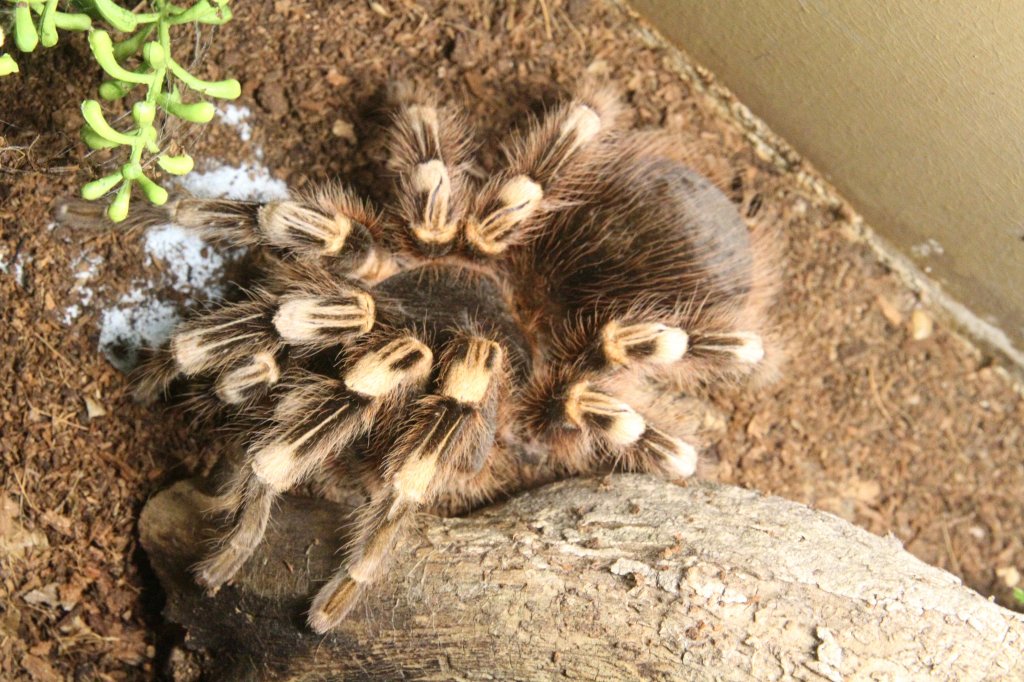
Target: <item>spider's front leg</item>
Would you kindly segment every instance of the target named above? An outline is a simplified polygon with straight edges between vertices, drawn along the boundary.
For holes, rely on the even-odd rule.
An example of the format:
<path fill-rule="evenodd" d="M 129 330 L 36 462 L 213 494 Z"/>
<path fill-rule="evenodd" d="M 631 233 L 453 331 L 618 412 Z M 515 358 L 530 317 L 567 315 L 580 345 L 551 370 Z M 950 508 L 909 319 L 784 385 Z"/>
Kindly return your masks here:
<path fill-rule="evenodd" d="M 377 242 L 380 232 L 380 217 L 368 204 L 337 184 L 327 183 L 288 199 L 263 202 L 222 199 L 204 199 L 186 196 L 176 197 L 161 207 L 148 207 L 129 216 L 129 226 L 142 226 L 171 222 L 194 231 L 207 240 L 229 247 L 264 247 L 301 260 L 317 263 L 335 273 L 369 282 L 377 282 L 395 272 L 397 268 L 390 253 Z"/>
<path fill-rule="evenodd" d="M 468 132 L 466 124 L 448 110 L 439 108 L 430 100 L 413 98 L 406 101 L 395 117 L 390 143 L 389 167 L 398 174 L 397 183 L 398 215 L 417 248 L 431 255 L 442 255 L 450 249 L 458 233 L 458 225 L 467 200 L 468 179 L 464 171 L 468 160 Z"/>
<path fill-rule="evenodd" d="M 560 197 L 556 187 L 559 183 L 573 184 L 573 170 L 580 167 L 588 152 L 616 128 L 620 110 L 615 98 L 610 92 L 585 87 L 573 100 L 556 108 L 521 136 L 513 138 L 506 151 L 508 157 L 505 169 L 487 183 L 476 196 L 473 212 L 466 224 L 465 235 L 470 247 L 479 254 L 496 257 L 513 245 L 522 242 L 545 212 L 556 209 L 567 197 Z"/>
<path fill-rule="evenodd" d="M 369 331 L 375 320 L 376 303 L 368 292 L 352 284 L 314 276 L 307 270 L 305 279 L 292 279 L 278 294 L 258 289 L 248 301 L 223 305 L 180 326 L 166 347 L 155 353 L 137 370 L 136 397 L 146 402 L 156 399 L 178 376 L 191 377 L 214 374 L 214 394 L 225 404 L 243 406 L 279 381 L 282 369 L 281 362 L 286 351 L 301 355 L 348 343 Z"/>
<path fill-rule="evenodd" d="M 231 529 L 211 556 L 199 564 L 196 571 L 199 582 L 214 590 L 231 578 L 250 556 L 264 535 L 273 502 L 279 495 L 304 480 L 371 426 L 378 414 L 411 393 L 421 390 L 429 377 L 433 357 L 429 348 L 413 336 L 403 335 L 357 358 L 347 369 L 339 380 L 317 375 L 307 375 L 295 379 L 275 408 L 271 426 L 249 449 L 246 463 L 221 501 L 225 506 L 236 507 Z"/>
<path fill-rule="evenodd" d="M 486 338 L 471 336 L 457 339 L 449 344 L 441 360 L 442 370 L 437 392 L 420 398 L 413 406 L 400 435 L 383 462 L 384 487 L 360 510 L 358 526 L 350 554 L 344 565 L 318 593 L 309 612 L 309 625 L 323 634 L 341 622 L 357 602 L 365 588 L 381 576 L 404 529 L 415 511 L 435 500 L 457 470 L 472 470 L 493 445 L 498 394 L 504 383 L 503 352 L 501 346 Z"/>

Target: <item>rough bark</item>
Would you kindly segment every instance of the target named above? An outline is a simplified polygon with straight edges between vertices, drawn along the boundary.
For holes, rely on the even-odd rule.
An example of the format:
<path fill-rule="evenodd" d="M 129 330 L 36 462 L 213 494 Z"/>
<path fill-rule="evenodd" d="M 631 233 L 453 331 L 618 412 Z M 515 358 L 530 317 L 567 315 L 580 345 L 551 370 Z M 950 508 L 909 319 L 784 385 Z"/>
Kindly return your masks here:
<path fill-rule="evenodd" d="M 876 537 L 833 516 L 742 489 L 701 484 L 681 488 L 641 475 L 555 483 L 462 519 L 423 517 L 393 571 L 336 634 L 319 638 L 304 626 L 304 612 L 314 588 L 335 568 L 349 510 L 326 501 L 286 498 L 276 511 L 266 541 L 233 582 L 212 598 L 199 592 L 186 569 L 199 558 L 208 524 L 200 512 L 206 497 L 194 481 L 181 482 L 150 500 L 141 516 L 141 540 L 167 593 L 166 618 L 185 627 L 189 646 L 213 651 L 219 667 L 212 679 L 552 679 L 620 680 L 717 679 L 726 680 L 817 679 L 1024 679 L 1024 619 L 963 587 L 956 577 L 914 559 L 892 538 Z"/>

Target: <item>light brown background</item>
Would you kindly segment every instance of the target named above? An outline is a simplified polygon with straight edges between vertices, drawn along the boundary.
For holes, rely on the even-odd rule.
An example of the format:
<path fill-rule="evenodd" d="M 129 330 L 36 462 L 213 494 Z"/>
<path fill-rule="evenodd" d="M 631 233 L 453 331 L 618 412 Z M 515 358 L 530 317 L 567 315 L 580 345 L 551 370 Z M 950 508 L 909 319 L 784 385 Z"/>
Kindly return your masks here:
<path fill-rule="evenodd" d="M 814 163 L 860 211 L 870 225 L 982 319 L 1002 329 L 1018 349 L 1024 348 L 1024 3 L 999 0 L 967 3 L 951 0 L 631 0 L 635 8 L 734 91 L 747 106 Z"/>

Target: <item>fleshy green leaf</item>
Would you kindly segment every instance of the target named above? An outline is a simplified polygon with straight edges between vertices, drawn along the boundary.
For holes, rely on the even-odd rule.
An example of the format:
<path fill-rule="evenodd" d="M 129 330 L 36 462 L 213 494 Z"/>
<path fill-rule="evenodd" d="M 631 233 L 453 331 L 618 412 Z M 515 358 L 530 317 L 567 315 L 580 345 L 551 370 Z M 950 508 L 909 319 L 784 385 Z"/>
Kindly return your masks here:
<path fill-rule="evenodd" d="M 134 13 L 118 5 L 111 0 L 91 0 L 97 10 L 109 24 L 119 31 L 126 32 L 131 32 L 135 30 L 138 24 L 138 19 Z"/>
<path fill-rule="evenodd" d="M 134 137 L 117 131 L 108 124 L 103 115 L 100 103 L 96 100 L 88 100 L 82 103 L 81 109 L 83 116 L 93 131 L 103 138 L 112 142 L 123 145 L 132 145 L 134 141 Z"/>
<path fill-rule="evenodd" d="M 169 101 L 165 101 L 160 104 L 167 112 L 181 119 L 195 123 L 206 123 L 213 119 L 215 112 L 215 108 L 211 103 L 207 102 L 186 103 Z"/>
<path fill-rule="evenodd" d="M 143 174 L 137 179 L 146 198 L 153 204 L 159 206 L 165 204 L 168 199 L 168 193 L 165 189 L 154 182 Z"/>
<path fill-rule="evenodd" d="M 23 52 L 32 52 L 37 46 L 39 37 L 34 23 L 28 3 L 18 3 L 15 8 L 14 36 L 16 46 Z"/>
<path fill-rule="evenodd" d="M 130 90 L 132 86 L 123 81 L 112 80 L 103 82 L 98 89 L 99 96 L 108 101 L 116 100 L 126 95 Z"/>
<path fill-rule="evenodd" d="M 131 183 L 126 180 L 118 191 L 114 199 L 108 207 L 107 214 L 111 221 L 117 223 L 121 222 L 127 217 L 130 202 L 131 188 Z"/>
<path fill-rule="evenodd" d="M 106 139 L 101 136 L 86 123 L 82 128 L 80 134 L 82 139 L 92 150 L 113 148 L 119 146 L 118 142 L 111 141 Z"/>
<path fill-rule="evenodd" d="M 98 199 L 111 190 L 122 180 L 122 175 L 120 171 L 88 183 L 81 188 L 81 195 L 84 199 L 92 201 Z"/>
<path fill-rule="evenodd" d="M 160 156 L 157 160 L 158 165 L 166 172 L 173 175 L 184 175 L 190 172 L 194 166 L 194 162 L 191 156 L 187 154 L 182 154 L 178 156 Z"/>
<path fill-rule="evenodd" d="M 139 128 L 144 128 L 150 126 L 155 119 L 156 107 L 152 102 L 144 101 L 139 101 L 133 107 L 132 112 L 132 116 Z"/>
<path fill-rule="evenodd" d="M 102 30 L 92 30 L 89 35 L 89 42 L 92 53 L 104 71 L 114 79 L 135 83 L 149 83 L 153 80 L 151 75 L 135 73 L 124 68 L 118 63 L 114 56 L 112 40 L 107 32 Z"/>
<path fill-rule="evenodd" d="M 157 69 L 163 68 L 166 64 L 166 55 L 162 46 L 157 42 L 150 41 L 143 46 L 143 58 L 152 68 Z"/>
<path fill-rule="evenodd" d="M 10 74 L 19 72 L 19 67 L 11 54 L 4 54 L 0 56 L 0 77 L 10 75 Z"/>
<path fill-rule="evenodd" d="M 57 6 L 57 0 L 47 0 L 39 20 L 40 36 L 40 42 L 43 47 L 52 47 L 56 45 L 58 41 L 58 34 L 56 29 L 55 18 Z"/>
<path fill-rule="evenodd" d="M 57 12 L 55 16 L 55 24 L 57 28 L 64 30 L 81 31 L 85 31 L 90 29 L 92 24 L 91 18 L 86 14 Z"/>

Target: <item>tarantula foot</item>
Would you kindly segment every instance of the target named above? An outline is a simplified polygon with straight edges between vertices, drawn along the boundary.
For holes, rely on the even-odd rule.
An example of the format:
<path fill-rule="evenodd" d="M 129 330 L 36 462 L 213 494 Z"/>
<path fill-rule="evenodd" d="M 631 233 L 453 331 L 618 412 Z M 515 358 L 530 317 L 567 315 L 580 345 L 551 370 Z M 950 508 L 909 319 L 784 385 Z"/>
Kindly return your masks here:
<path fill-rule="evenodd" d="M 658 323 L 645 323 L 625 325 L 613 320 L 605 325 L 601 332 L 601 348 L 608 363 L 614 365 L 626 365 L 638 362 L 647 362 L 653 364 L 668 364 L 680 360 L 688 349 L 688 335 L 682 329 Z"/>
<path fill-rule="evenodd" d="M 216 383 L 214 391 L 223 402 L 230 405 L 241 405 L 259 393 L 263 388 L 275 385 L 280 377 L 280 369 L 273 355 L 267 352 L 262 352 L 254 355 L 250 361 L 223 373 Z"/>
<path fill-rule="evenodd" d="M 286 200 L 269 203 L 261 209 L 259 219 L 261 227 L 270 243 L 294 248 L 309 244 L 315 245 L 321 255 L 326 256 L 336 255 L 344 248 L 355 223 L 340 211 L 329 214 L 309 207 L 297 201 Z"/>
<path fill-rule="evenodd" d="M 345 294 L 331 297 L 300 295 L 290 295 L 283 298 L 273 320 L 273 324 L 278 334 L 288 343 L 298 345 L 317 342 L 321 345 L 340 334 L 361 335 L 371 330 L 375 319 L 375 304 L 371 295 L 362 291 L 354 290 Z"/>
<path fill-rule="evenodd" d="M 422 221 L 412 226 L 412 231 L 417 240 L 425 244 L 432 245 L 447 244 L 455 238 L 459 226 L 449 219 L 449 208 L 451 201 L 451 182 L 448 170 L 444 163 L 437 158 L 415 166 L 411 178 L 412 190 L 422 198 Z"/>
<path fill-rule="evenodd" d="M 736 360 L 744 364 L 754 365 L 762 361 L 765 355 L 763 340 L 760 335 L 752 332 L 741 331 L 732 333 L 710 334 L 706 335 L 701 339 L 699 344 L 702 351 L 710 351 L 732 355 Z"/>
<path fill-rule="evenodd" d="M 683 479 L 692 477 L 696 472 L 698 461 L 698 452 L 694 446 L 678 438 L 671 436 L 656 428 L 648 426 L 638 442 L 639 447 L 644 454 L 653 459 L 653 463 L 668 479 Z"/>
<path fill-rule="evenodd" d="M 248 554 L 226 548 L 227 551 L 218 552 L 195 566 L 193 570 L 196 581 L 211 596 L 215 595 L 223 585 L 229 581 L 237 572 L 248 558 Z"/>
<path fill-rule="evenodd" d="M 644 433 L 646 426 L 644 419 L 627 404 L 606 394 L 591 389 L 588 381 L 580 381 L 570 387 L 565 405 L 566 418 L 579 428 L 587 428 L 595 430 L 608 442 L 616 446 L 625 446 L 635 443 Z"/>
<path fill-rule="evenodd" d="M 487 202 L 482 212 L 483 218 L 473 218 L 468 221 L 465 230 L 466 240 L 479 252 L 491 256 L 500 254 L 513 244 L 517 227 L 532 217 L 536 212 L 544 196 L 542 186 L 526 175 L 518 175 L 503 183 L 498 190 L 496 196 Z"/>
<path fill-rule="evenodd" d="M 332 580 L 320 590 L 314 599 L 307 617 L 307 621 L 310 627 L 319 634 L 326 634 L 342 622 L 358 602 L 364 591 L 364 586 L 347 575 Z"/>

